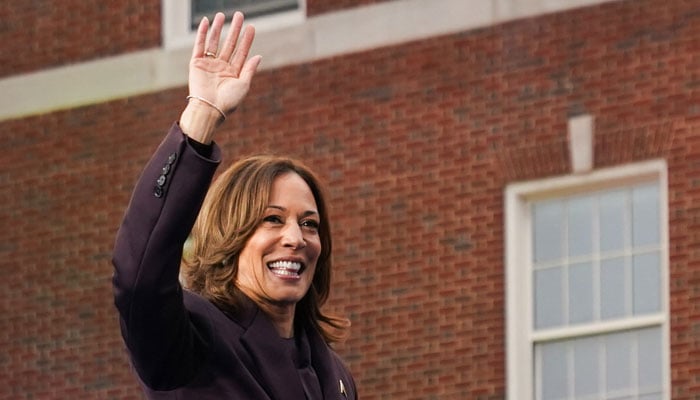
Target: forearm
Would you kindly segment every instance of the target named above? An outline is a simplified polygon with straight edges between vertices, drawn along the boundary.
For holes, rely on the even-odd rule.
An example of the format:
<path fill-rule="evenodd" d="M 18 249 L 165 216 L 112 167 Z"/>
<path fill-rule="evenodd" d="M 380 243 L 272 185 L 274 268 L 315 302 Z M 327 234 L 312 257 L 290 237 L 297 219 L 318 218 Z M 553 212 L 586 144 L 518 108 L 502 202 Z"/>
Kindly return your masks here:
<path fill-rule="evenodd" d="M 191 148 L 177 126 L 174 126 L 144 169 L 136 185 L 116 241 L 114 257 L 120 284 L 133 288 L 153 276 L 163 277 L 163 271 L 155 271 L 144 275 L 141 268 L 146 267 L 151 271 L 167 257 L 175 259 L 194 222 L 215 170 L 218 165 L 219 152 L 217 148 L 213 149 L 212 160 L 204 158 Z M 168 275 L 177 279 L 177 271 Z M 140 282 L 136 281 L 138 275 Z"/>

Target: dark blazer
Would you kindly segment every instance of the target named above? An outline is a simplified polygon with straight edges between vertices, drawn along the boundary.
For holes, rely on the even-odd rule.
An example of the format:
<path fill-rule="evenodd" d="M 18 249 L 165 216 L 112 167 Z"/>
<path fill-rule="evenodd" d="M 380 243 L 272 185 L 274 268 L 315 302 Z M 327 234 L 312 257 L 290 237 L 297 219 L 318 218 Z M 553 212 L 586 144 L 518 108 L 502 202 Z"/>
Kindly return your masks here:
<path fill-rule="evenodd" d="M 296 364 L 285 341 L 279 337 L 271 322 L 252 301 L 244 298 L 241 310 L 234 315 L 223 312 L 203 297 L 182 289 L 178 279 L 182 247 L 195 220 L 220 159 L 220 150 L 215 144 L 208 158 L 200 154 L 175 124 L 150 160 L 137 183 L 116 240 L 113 258 L 115 304 L 119 312 L 122 335 L 140 381 L 149 399 L 252 399 L 305 400 L 304 387 L 297 368 L 299 364 L 310 363 L 318 378 L 324 399 L 357 399 L 356 387 L 348 370 L 315 329 L 308 327 L 296 330 L 298 354 Z"/>

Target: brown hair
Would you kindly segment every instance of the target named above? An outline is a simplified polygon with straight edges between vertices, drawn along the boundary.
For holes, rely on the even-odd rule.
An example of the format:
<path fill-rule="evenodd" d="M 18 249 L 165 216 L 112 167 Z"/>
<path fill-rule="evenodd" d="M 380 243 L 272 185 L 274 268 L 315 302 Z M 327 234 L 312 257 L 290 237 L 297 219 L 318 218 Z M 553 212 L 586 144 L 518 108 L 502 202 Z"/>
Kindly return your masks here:
<path fill-rule="evenodd" d="M 325 314 L 320 310 L 330 295 L 331 271 L 331 254 L 332 244 L 328 214 L 323 192 L 319 180 L 312 171 L 298 161 L 288 158 L 272 156 L 255 156 L 236 162 L 219 176 L 210 188 L 191 234 L 191 247 L 183 258 L 182 267 L 187 288 L 207 298 L 223 310 L 235 312 L 238 307 L 240 292 L 235 283 L 238 270 L 238 256 L 260 223 L 268 203 L 274 179 L 282 174 L 292 172 L 298 174 L 309 186 L 315 199 L 320 218 L 319 232 L 321 249 L 312 283 L 306 295 L 299 302 L 296 307 L 295 322 L 309 324 L 318 330 L 329 344 L 342 340 L 349 325 L 348 319 Z"/>

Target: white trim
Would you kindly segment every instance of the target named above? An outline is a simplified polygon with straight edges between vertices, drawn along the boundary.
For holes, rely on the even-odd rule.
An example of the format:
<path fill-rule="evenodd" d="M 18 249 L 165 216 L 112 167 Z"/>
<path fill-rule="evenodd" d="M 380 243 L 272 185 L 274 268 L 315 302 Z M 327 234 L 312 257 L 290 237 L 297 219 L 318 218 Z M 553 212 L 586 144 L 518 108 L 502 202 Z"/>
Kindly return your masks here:
<path fill-rule="evenodd" d="M 568 119 L 568 133 L 569 157 L 572 169 L 574 173 L 583 173 L 591 171 L 593 167 L 594 154 L 593 133 L 593 116 L 587 114 L 574 117 Z"/>
<path fill-rule="evenodd" d="M 532 400 L 534 391 L 533 371 L 534 361 L 533 343 L 537 339 L 559 339 L 572 334 L 594 334 L 610 328 L 637 328 L 654 325 L 661 326 L 662 332 L 664 400 L 670 399 L 670 336 L 669 263 L 668 188 L 667 165 L 664 159 L 643 162 L 597 170 L 587 174 L 571 175 L 508 185 L 504 191 L 506 304 L 506 352 L 507 400 Z M 520 273 L 524 263 L 532 259 L 528 240 L 522 239 L 530 237 L 531 216 L 530 205 L 533 201 L 553 197 L 638 183 L 651 180 L 659 182 L 659 194 L 661 237 L 661 312 L 656 314 L 621 322 L 603 322 L 580 328 L 562 328 L 534 333 L 532 327 L 532 273 Z"/>
<path fill-rule="evenodd" d="M 579 326 L 542 330 L 532 334 L 531 337 L 533 342 L 542 341 L 551 341 L 563 339 L 574 336 L 586 336 L 595 335 L 615 330 L 634 329 L 660 325 L 666 322 L 666 316 L 662 313 L 636 317 L 633 321 L 621 320 L 598 322 Z"/>
<path fill-rule="evenodd" d="M 0 80 L 0 91 L 3 95 L 0 100 L 0 120 L 13 118 L 71 108 L 147 93 L 160 91 L 186 84 L 187 76 L 187 61 L 190 51 L 167 52 L 156 49 L 131 53 L 127 56 L 110 57 L 65 67 L 6 78 Z"/>
<path fill-rule="evenodd" d="M 489 26 L 520 18 L 609 2 L 614 0 L 440 0 L 433 1 L 415 0 L 396 0 L 319 15 L 279 29 L 260 29 L 252 52 L 263 55 L 262 69 L 276 68 L 416 40 Z M 44 113 L 153 92 L 186 85 L 191 43 L 176 35 L 177 27 L 163 26 L 163 35 L 168 38 L 166 46 L 137 52 L 0 79 L 0 120 Z M 172 13 L 183 12 L 165 7 L 162 11 L 169 13 L 163 20 L 172 21 Z"/>

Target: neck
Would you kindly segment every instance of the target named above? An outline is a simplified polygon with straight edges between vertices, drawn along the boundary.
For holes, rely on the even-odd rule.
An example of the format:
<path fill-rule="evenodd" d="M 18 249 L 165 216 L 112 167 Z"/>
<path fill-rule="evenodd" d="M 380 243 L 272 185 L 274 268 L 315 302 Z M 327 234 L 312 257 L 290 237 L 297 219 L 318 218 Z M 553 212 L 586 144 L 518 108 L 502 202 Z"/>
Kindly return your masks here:
<path fill-rule="evenodd" d="M 294 325 L 295 305 L 279 305 L 267 304 L 262 308 L 267 314 L 281 338 L 290 338 L 294 336 Z"/>
<path fill-rule="evenodd" d="M 294 316 L 295 304 L 272 304 L 268 303 L 261 307 L 268 316 L 280 336 L 287 339 L 294 337 Z"/>
<path fill-rule="evenodd" d="M 251 300 L 269 317 L 280 337 L 285 338 L 290 338 L 294 336 L 294 322 L 296 303 L 275 303 L 268 300 L 264 299 L 253 292 L 244 287 L 240 287 L 240 290 Z"/>

